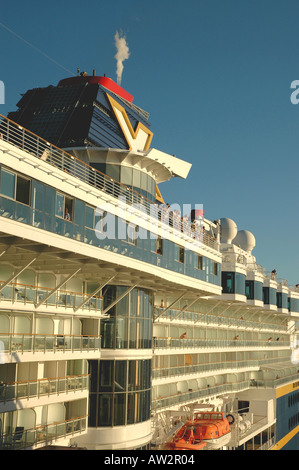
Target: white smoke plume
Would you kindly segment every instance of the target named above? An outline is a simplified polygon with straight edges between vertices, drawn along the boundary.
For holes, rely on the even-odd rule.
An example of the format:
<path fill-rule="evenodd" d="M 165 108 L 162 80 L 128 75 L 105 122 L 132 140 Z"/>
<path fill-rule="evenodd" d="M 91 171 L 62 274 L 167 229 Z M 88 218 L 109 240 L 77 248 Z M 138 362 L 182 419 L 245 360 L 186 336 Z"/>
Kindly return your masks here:
<path fill-rule="evenodd" d="M 115 58 L 117 61 L 117 67 L 116 71 L 117 77 L 117 82 L 119 86 L 121 84 L 123 69 L 124 69 L 123 62 L 125 60 L 129 58 L 130 54 L 129 48 L 127 44 L 126 39 L 124 36 L 122 38 L 119 34 L 117 30 L 114 39 L 115 37 L 115 44 L 117 51 Z"/>

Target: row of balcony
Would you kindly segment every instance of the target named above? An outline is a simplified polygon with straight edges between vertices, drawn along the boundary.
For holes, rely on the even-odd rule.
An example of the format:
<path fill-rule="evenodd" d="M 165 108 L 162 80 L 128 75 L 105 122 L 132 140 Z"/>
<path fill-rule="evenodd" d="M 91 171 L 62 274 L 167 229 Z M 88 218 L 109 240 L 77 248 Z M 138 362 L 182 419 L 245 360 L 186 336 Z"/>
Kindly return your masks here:
<path fill-rule="evenodd" d="M 50 424 L 41 426 L 34 428 L 25 430 L 21 425 L 15 428 L 9 433 L 4 433 L 0 438 L 0 449 L 5 450 L 15 450 L 28 449 L 42 446 L 53 443 L 55 441 L 60 438 L 72 437 L 74 435 L 79 434 L 86 430 L 87 424 L 87 416 L 81 416 L 75 418 Z"/>
<path fill-rule="evenodd" d="M 188 391 L 180 392 L 179 391 L 174 395 L 163 397 L 159 396 L 152 401 L 152 410 L 156 411 L 166 407 L 169 407 L 202 399 L 217 395 L 221 395 L 227 393 L 231 393 L 249 389 L 250 387 L 259 388 L 269 388 L 273 389 L 287 383 L 298 380 L 298 372 L 296 373 L 282 377 L 278 377 L 274 379 L 261 379 L 257 380 L 253 379 L 243 380 L 238 382 L 228 383 L 213 386 L 209 386 L 194 390 L 189 389 Z"/>
<path fill-rule="evenodd" d="M 101 335 L 53 335 L 31 334 L 0 334 L 0 352 L 10 353 L 39 352 L 44 352 L 69 351 L 73 352 L 78 351 L 97 351 L 101 349 Z"/>
<path fill-rule="evenodd" d="M 155 317 L 159 317 L 161 319 L 166 319 L 171 321 L 175 320 L 186 321 L 205 325 L 241 328 L 263 330 L 275 330 L 285 332 L 289 329 L 286 325 L 268 323 L 260 321 L 255 321 L 245 320 L 241 318 L 225 317 L 220 314 L 211 315 L 203 313 L 197 312 L 193 312 L 186 310 L 181 313 L 179 309 L 168 309 L 164 314 L 162 313 L 165 307 L 155 307 Z"/>
<path fill-rule="evenodd" d="M 190 390 L 186 392 L 178 393 L 170 396 L 164 397 L 158 397 L 152 401 L 152 409 L 156 411 L 166 407 L 169 407 L 184 403 L 190 402 L 216 395 L 220 394 L 236 392 L 249 388 L 250 384 L 249 380 L 245 380 L 243 381 L 237 382 L 218 385 L 210 387 L 207 387 L 196 390 Z"/>
<path fill-rule="evenodd" d="M 153 344 L 155 349 L 167 349 L 171 348 L 176 349 L 185 349 L 208 348 L 245 348 L 257 348 L 255 349 L 266 348 L 270 349 L 275 348 L 285 348 L 285 349 L 290 347 L 289 341 L 255 340 L 249 339 L 245 340 L 239 339 L 195 339 L 163 337 L 153 337 Z"/>
<path fill-rule="evenodd" d="M 0 402 L 4 402 L 14 400 L 27 399 L 35 397 L 39 398 L 39 397 L 52 394 L 69 393 L 67 392 L 85 390 L 88 388 L 89 381 L 89 377 L 88 373 L 83 375 L 79 375 L 53 378 L 45 378 L 36 380 L 8 383 L 0 382 Z"/>
<path fill-rule="evenodd" d="M 166 367 L 154 369 L 152 371 L 152 379 L 161 379 L 178 376 L 179 377 L 208 372 L 212 373 L 229 369 L 234 370 L 245 368 L 254 368 L 258 367 L 262 365 L 276 363 L 278 362 L 278 358 L 267 358 L 259 360 L 257 359 L 247 360 L 229 361 L 213 363 L 206 363 L 187 365 Z M 284 358 L 279 358 L 279 362 L 289 362 L 291 358 L 288 356 Z"/>
<path fill-rule="evenodd" d="M 19 302 L 25 305 L 30 304 L 37 305 L 51 293 L 52 289 L 30 285 L 28 285 L 17 283 L 11 283 L 3 288 L 0 294 L 0 301 L 4 301 Z M 102 297 L 94 296 L 82 305 L 86 296 L 81 293 L 59 289 L 59 290 L 53 293 L 48 299 L 44 301 L 43 305 L 47 307 L 69 307 L 75 309 L 81 306 L 82 309 L 86 309 L 90 311 L 101 312 L 102 308 Z M 5 281 L 0 281 L 0 289 L 5 283 Z"/>

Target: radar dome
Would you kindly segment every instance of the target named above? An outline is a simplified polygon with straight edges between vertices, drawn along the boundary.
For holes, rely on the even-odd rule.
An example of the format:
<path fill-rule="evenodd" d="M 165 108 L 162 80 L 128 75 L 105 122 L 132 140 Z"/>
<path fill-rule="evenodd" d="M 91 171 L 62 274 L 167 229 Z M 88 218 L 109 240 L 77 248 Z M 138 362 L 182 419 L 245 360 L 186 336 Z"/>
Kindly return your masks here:
<path fill-rule="evenodd" d="M 240 246 L 243 250 L 249 252 L 250 254 L 256 244 L 255 238 L 253 234 L 247 230 L 243 230 L 238 232 L 236 236 L 233 240 L 233 244 Z"/>
<path fill-rule="evenodd" d="M 231 219 L 227 218 L 222 218 L 220 219 L 221 233 L 221 243 L 224 243 L 231 244 L 232 240 L 236 237 L 237 233 L 237 226 L 235 222 Z"/>

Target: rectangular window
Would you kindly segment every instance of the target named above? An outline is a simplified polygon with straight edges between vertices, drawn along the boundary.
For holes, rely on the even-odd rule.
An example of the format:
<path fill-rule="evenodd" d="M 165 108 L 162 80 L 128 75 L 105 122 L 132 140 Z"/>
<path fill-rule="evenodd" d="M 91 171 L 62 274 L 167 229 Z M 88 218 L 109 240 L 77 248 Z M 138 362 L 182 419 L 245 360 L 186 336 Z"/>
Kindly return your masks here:
<path fill-rule="evenodd" d="M 245 287 L 245 294 L 248 300 L 253 300 L 254 298 L 254 281 L 246 280 Z"/>
<path fill-rule="evenodd" d="M 203 270 L 203 257 L 201 255 L 197 255 L 197 264 L 196 268 L 200 270 Z"/>
<path fill-rule="evenodd" d="M 276 295 L 277 300 L 276 304 L 278 308 L 282 308 L 282 293 L 277 292 Z"/>
<path fill-rule="evenodd" d="M 31 182 L 29 178 L 25 178 L 20 175 L 12 173 L 3 169 L 1 171 L 1 186 L 0 193 L 8 197 L 24 204 L 29 205 L 30 203 L 30 194 Z"/>
<path fill-rule="evenodd" d="M 185 259 L 185 251 L 184 247 L 179 246 L 177 247 L 178 249 L 178 261 L 182 263 L 184 263 Z"/>
<path fill-rule="evenodd" d="M 223 293 L 234 293 L 235 291 L 235 280 L 234 273 L 232 272 L 222 272 L 222 281 Z"/>
<path fill-rule="evenodd" d="M 57 193 L 56 196 L 56 208 L 55 212 L 56 216 L 63 218 L 64 214 L 64 196 L 61 194 Z"/>
<path fill-rule="evenodd" d="M 73 220 L 73 199 L 63 195 L 64 194 L 57 193 L 56 196 L 56 208 L 55 212 L 56 216 L 63 218 L 69 221 Z"/>
<path fill-rule="evenodd" d="M 0 190 L 1 194 L 10 198 L 13 199 L 15 198 L 15 181 L 16 175 L 3 169 L 1 171 L 1 186 Z"/>
<path fill-rule="evenodd" d="M 161 237 L 157 237 L 156 242 L 156 253 L 160 255 L 163 255 L 163 239 L 162 241 Z"/>
<path fill-rule="evenodd" d="M 245 281 L 245 294 L 248 300 L 253 300 L 254 298 L 254 281 Z"/>
<path fill-rule="evenodd" d="M 137 239 L 138 227 L 137 227 L 134 225 L 128 224 L 127 229 L 127 241 L 132 244 L 137 245 Z"/>
<path fill-rule="evenodd" d="M 263 287 L 263 300 L 264 304 L 270 304 L 270 296 L 269 287 Z"/>
<path fill-rule="evenodd" d="M 16 200 L 24 204 L 29 205 L 30 201 L 30 180 L 17 175 L 16 194 Z"/>
<path fill-rule="evenodd" d="M 65 219 L 70 221 L 73 220 L 73 199 L 68 197 L 65 197 L 65 208 L 64 217 Z"/>
<path fill-rule="evenodd" d="M 218 274 L 218 264 L 215 262 L 213 262 L 213 274 L 217 276 Z"/>

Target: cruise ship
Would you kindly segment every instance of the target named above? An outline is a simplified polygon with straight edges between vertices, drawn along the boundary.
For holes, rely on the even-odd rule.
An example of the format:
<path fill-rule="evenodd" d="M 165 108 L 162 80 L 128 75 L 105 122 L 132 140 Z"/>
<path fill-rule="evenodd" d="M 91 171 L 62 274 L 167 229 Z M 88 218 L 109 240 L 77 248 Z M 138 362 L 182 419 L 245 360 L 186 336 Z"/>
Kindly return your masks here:
<path fill-rule="evenodd" d="M 254 256 L 255 236 L 225 214 L 220 219 L 208 220 L 199 204 L 185 211 L 173 201 L 163 201 L 163 187 L 172 177 L 187 180 L 191 167 L 188 154 L 179 158 L 154 148 L 149 113 L 134 103 L 134 97 L 111 79 L 93 72 L 62 79 L 58 84 L 29 90 L 22 95 L 16 110 L 0 118 L 0 446 L 4 450 L 68 449 L 105 450 L 176 450 L 179 436 L 181 449 L 208 450 L 299 450 L 299 358 L 298 351 L 299 289 L 260 265 Z M 186 423 L 193 423 L 194 416 L 202 420 L 196 444 Z M 210 421 L 220 416 L 224 425 L 221 437 L 217 425 L 203 426 L 207 415 Z"/>

